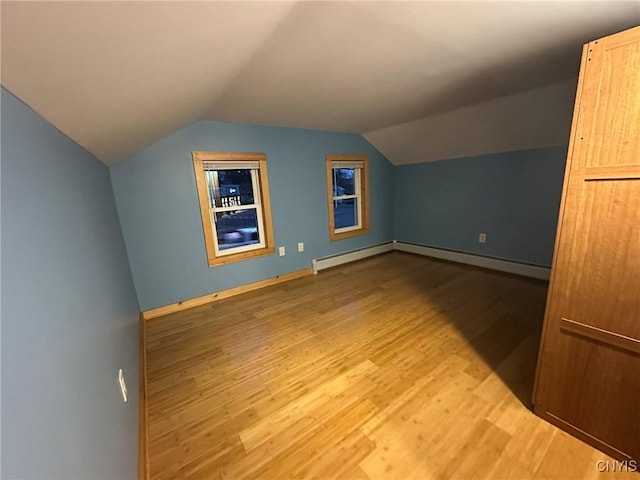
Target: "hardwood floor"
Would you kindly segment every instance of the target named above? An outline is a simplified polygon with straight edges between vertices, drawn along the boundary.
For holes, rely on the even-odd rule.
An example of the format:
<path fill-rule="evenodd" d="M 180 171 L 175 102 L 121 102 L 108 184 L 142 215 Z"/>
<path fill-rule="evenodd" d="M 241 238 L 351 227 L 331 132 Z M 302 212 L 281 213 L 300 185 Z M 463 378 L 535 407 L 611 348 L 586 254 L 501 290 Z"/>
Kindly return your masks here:
<path fill-rule="evenodd" d="M 148 410 L 150 467 L 151 479 L 202 478 L 249 478 L 458 479 L 477 478 L 542 479 L 639 478 L 634 473 L 599 473 L 596 462 L 613 460 L 533 415 L 529 407 L 547 287 L 546 283 L 392 251 L 384 255 L 147 322 Z"/>

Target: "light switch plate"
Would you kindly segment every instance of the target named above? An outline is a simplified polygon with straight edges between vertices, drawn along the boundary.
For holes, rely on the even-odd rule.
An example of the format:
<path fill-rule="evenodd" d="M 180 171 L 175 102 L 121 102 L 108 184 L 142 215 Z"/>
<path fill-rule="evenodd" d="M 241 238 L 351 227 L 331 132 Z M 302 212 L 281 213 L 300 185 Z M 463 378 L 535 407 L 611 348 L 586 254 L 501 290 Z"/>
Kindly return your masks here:
<path fill-rule="evenodd" d="M 122 369 L 119 369 L 118 376 L 118 381 L 121 391 L 123 399 L 125 403 L 128 401 L 127 394 L 127 389 L 123 371 Z"/>

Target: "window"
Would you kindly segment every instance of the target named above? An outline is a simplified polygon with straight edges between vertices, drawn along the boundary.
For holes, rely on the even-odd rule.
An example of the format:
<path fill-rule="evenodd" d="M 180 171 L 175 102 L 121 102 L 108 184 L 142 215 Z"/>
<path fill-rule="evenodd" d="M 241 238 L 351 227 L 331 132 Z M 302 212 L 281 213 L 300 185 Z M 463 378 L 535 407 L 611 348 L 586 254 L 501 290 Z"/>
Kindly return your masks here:
<path fill-rule="evenodd" d="M 369 225 L 368 176 L 368 158 L 363 155 L 327 155 L 326 159 L 329 221 L 329 236 L 332 241 L 368 233 Z"/>
<path fill-rule="evenodd" d="M 193 152 L 194 169 L 209 267 L 275 253 L 269 196 L 266 157 L 260 153 L 239 153 Z"/>

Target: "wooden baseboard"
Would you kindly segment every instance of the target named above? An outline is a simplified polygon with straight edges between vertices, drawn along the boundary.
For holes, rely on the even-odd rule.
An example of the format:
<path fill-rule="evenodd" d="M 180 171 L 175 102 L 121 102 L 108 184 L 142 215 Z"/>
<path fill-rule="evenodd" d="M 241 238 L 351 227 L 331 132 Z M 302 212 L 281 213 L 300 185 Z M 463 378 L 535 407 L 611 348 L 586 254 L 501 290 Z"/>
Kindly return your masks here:
<path fill-rule="evenodd" d="M 139 480 L 149 480 L 149 457 L 148 452 L 149 440 L 148 435 L 147 390 L 146 347 L 146 335 L 144 318 L 140 314 L 139 343 L 139 410 L 138 414 L 139 420 L 139 445 L 138 474 Z"/>
<path fill-rule="evenodd" d="M 217 292 L 149 310 L 142 312 L 143 319 L 147 320 L 173 313 L 203 305 L 244 293 L 307 276 L 313 273 L 311 268 L 301 270 L 269 278 L 248 284 Z"/>

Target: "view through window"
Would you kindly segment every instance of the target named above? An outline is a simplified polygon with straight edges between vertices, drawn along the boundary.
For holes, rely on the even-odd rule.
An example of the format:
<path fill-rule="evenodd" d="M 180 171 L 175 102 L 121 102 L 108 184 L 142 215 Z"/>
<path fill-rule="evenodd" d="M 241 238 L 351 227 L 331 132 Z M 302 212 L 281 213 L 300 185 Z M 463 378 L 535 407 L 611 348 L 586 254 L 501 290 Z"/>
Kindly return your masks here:
<path fill-rule="evenodd" d="M 331 240 L 335 240 L 368 233 L 368 161 L 366 156 L 356 155 L 327 155 L 327 178 L 329 209 L 329 227 Z"/>
<path fill-rule="evenodd" d="M 274 251 L 268 190 L 266 159 L 263 154 L 249 154 L 202 152 L 194 152 L 193 156 L 207 252 L 210 266 L 271 253 Z"/>

